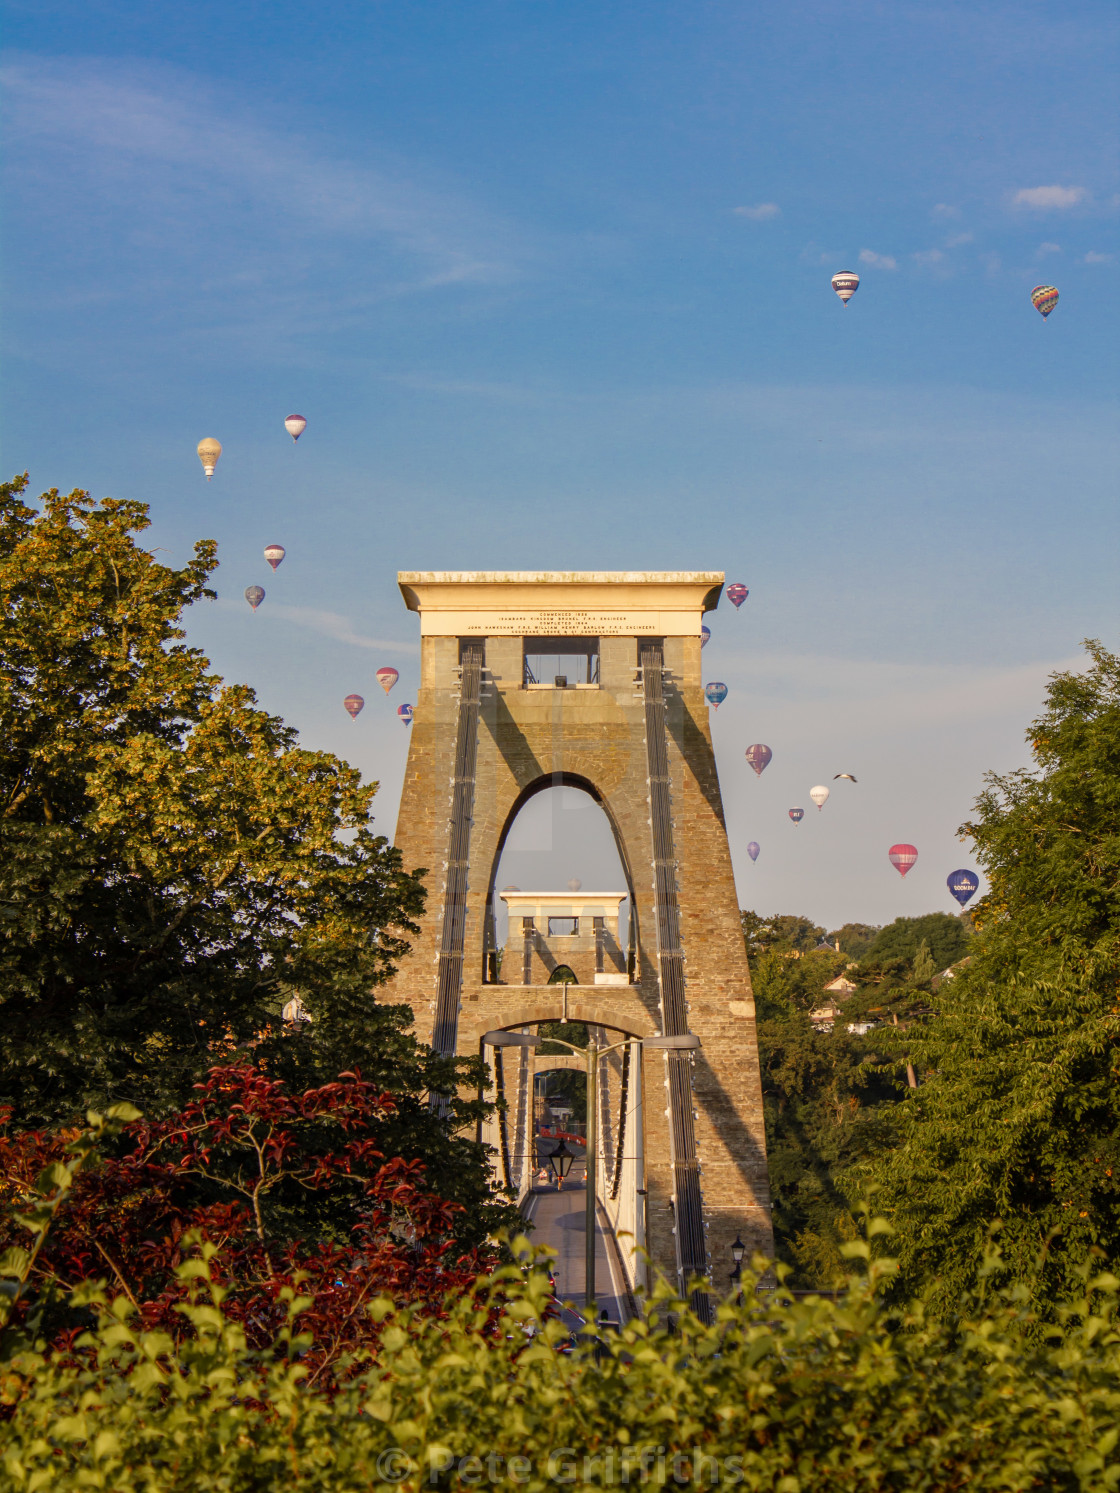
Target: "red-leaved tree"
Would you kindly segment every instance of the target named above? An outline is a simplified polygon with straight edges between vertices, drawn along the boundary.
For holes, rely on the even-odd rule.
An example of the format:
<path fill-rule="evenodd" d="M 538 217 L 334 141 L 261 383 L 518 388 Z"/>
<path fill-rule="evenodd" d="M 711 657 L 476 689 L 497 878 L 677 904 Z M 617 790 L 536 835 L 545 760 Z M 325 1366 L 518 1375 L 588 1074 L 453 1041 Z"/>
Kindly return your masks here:
<path fill-rule="evenodd" d="M 175 1269 L 205 1242 L 217 1247 L 209 1269 L 225 1292 L 225 1312 L 243 1325 L 251 1345 L 262 1347 L 276 1340 L 287 1316 L 287 1292 L 313 1298 L 300 1323 L 315 1340 L 307 1360 L 312 1380 L 333 1377 L 343 1356 L 374 1345 L 378 1328 L 366 1308 L 379 1294 L 441 1312 L 444 1300 L 495 1264 L 493 1255 L 474 1250 L 464 1255 L 453 1241 L 453 1220 L 459 1208 L 426 1190 L 422 1163 L 383 1156 L 377 1128 L 393 1110 L 393 1100 L 353 1072 L 297 1096 L 249 1065 L 214 1068 L 183 1111 L 153 1125 L 141 1119 L 126 1125 L 114 1149 L 78 1174 L 39 1252 L 13 1320 L 15 1326 L 34 1309 L 40 1328 L 58 1347 L 70 1347 L 85 1325 L 67 1303 L 77 1286 L 101 1279 L 132 1302 L 144 1324 L 180 1337 L 189 1327 L 180 1309 L 192 1287 Z M 9 1215 L 0 1222 L 0 1248 L 27 1246 L 28 1234 L 18 1221 L 19 1207 L 47 1166 L 63 1158 L 78 1129 L 12 1133 L 0 1127 L 0 1187 Z M 316 1226 L 314 1239 L 306 1237 L 309 1199 Z"/>

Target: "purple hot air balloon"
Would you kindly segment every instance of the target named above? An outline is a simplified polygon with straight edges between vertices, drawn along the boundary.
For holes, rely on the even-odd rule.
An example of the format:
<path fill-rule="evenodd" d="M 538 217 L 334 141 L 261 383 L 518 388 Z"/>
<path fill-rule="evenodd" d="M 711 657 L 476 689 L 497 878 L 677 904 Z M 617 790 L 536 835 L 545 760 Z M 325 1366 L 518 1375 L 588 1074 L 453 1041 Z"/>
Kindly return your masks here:
<path fill-rule="evenodd" d="M 411 704 L 406 703 L 398 707 L 397 712 L 398 716 L 406 727 L 412 724 L 414 711 Z"/>
<path fill-rule="evenodd" d="M 258 608 L 260 604 L 265 598 L 266 593 L 264 589 L 258 585 L 252 585 L 247 587 L 244 594 L 251 607 L 254 611 Z"/>
<path fill-rule="evenodd" d="M 752 841 L 746 846 L 747 853 L 753 862 L 757 861 L 758 856 L 760 852 L 760 845 L 756 842 Z"/>
<path fill-rule="evenodd" d="M 743 583 L 732 583 L 726 587 L 726 597 L 738 610 L 748 597 L 749 593 L 748 589 Z"/>
<path fill-rule="evenodd" d="M 772 751 L 767 744 L 756 743 L 748 747 L 745 752 L 746 760 L 759 777 L 772 760 Z"/>
<path fill-rule="evenodd" d="M 951 894 L 963 908 L 978 889 L 979 884 L 978 877 L 968 869 L 963 869 L 951 873 L 947 880 L 947 885 Z"/>
<path fill-rule="evenodd" d="M 365 702 L 363 697 L 355 693 L 346 696 L 343 702 L 344 707 L 350 715 L 355 720 L 364 707 Z"/>
<path fill-rule="evenodd" d="M 788 810 L 789 817 L 794 823 L 798 823 L 804 818 L 804 808 L 796 807 Z"/>
<path fill-rule="evenodd" d="M 701 632 L 701 648 L 705 647 L 710 640 L 711 634 L 710 630 L 706 625 L 702 625 Z"/>
<path fill-rule="evenodd" d="M 729 692 L 726 684 L 717 681 L 708 683 L 704 688 L 704 694 L 707 701 L 713 709 L 718 709 L 719 705 L 725 700 Z"/>

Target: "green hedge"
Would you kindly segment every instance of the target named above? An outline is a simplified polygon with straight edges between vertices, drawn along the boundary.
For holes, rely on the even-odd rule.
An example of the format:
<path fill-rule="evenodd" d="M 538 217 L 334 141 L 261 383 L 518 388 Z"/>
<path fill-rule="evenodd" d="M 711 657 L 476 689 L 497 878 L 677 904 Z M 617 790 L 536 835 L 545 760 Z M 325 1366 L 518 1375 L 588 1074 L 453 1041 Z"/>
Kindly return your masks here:
<path fill-rule="evenodd" d="M 225 1319 L 202 1258 L 183 1268 L 198 1279 L 191 1338 L 175 1347 L 168 1337 L 136 1331 L 131 1305 L 90 1294 L 97 1326 L 88 1334 L 84 1368 L 24 1348 L 0 1366 L 4 1483 L 16 1491 L 99 1488 L 121 1493 L 245 1493 L 277 1489 L 339 1493 L 372 1488 L 732 1486 L 789 1493 L 858 1490 L 1114 1489 L 1120 1484 L 1120 1347 L 1114 1314 L 1117 1280 L 1107 1275 L 1088 1283 L 1082 1308 L 1049 1337 L 1031 1325 L 1024 1291 L 993 1292 L 950 1326 L 927 1320 L 918 1306 L 889 1319 L 876 1296 L 891 1264 L 874 1260 L 841 1301 L 795 1300 L 744 1280 L 746 1305 L 721 1305 L 715 1325 L 706 1327 L 663 1291 L 650 1315 L 597 1345 L 590 1327 L 572 1354 L 559 1353 L 565 1330 L 543 1318 L 549 1288 L 542 1272 L 508 1267 L 452 1302 L 443 1322 L 375 1302 L 383 1329 L 377 1359 L 353 1365 L 355 1377 L 333 1398 L 304 1382 L 299 1298 L 290 1300 L 291 1326 L 270 1356 L 250 1353 L 238 1328 Z"/>

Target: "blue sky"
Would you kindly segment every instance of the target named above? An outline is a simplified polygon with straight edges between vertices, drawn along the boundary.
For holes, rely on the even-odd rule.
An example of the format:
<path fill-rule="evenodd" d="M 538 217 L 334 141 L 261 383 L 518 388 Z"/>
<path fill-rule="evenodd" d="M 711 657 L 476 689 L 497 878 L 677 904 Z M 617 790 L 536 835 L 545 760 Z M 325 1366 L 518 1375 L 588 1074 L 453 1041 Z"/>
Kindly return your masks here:
<path fill-rule="evenodd" d="M 1049 672 L 1074 662 L 1086 634 L 1117 648 L 1120 181 L 1114 101 L 1120 22 L 1112 4 L 826 4 L 336 3 L 328 5 L 30 0 L 5 6 L 6 175 L 4 465 L 34 482 L 150 501 L 154 542 L 178 559 L 200 535 L 220 541 L 219 601 L 193 616 L 190 633 L 227 677 L 246 680 L 312 744 L 343 752 L 382 782 L 381 823 L 392 831 L 408 736 L 392 709 L 414 691 L 418 637 L 394 587 L 398 568 L 723 568 L 752 589 L 740 613 L 721 605 L 704 662 L 732 691 L 713 723 L 743 906 L 804 912 L 829 925 L 946 907 L 945 875 L 969 860 L 954 836 L 988 770 L 1017 766 Z M 807 789 L 847 769 L 861 782 L 818 814 Z M 921 859 L 903 883 L 885 860 L 892 840 L 917 843 Z M 213 483 L 206 485 L 193 448 L 207 434 L 226 447 Z M 1057 283 L 1062 301 L 1046 323 L 1028 302 L 1035 283 Z M 750 741 L 769 741 L 775 761 L 757 781 L 741 755 Z M 847 309 L 827 284 L 844 267 L 864 277 Z M 388 701 L 372 678 L 386 661 L 402 672 Z M 291 409 L 311 422 L 297 448 L 281 428 Z M 289 549 L 275 578 L 259 554 L 269 540 Z M 338 703 L 352 689 L 370 702 L 354 724 Z M 269 593 L 254 615 L 241 595 L 255 581 Z"/>

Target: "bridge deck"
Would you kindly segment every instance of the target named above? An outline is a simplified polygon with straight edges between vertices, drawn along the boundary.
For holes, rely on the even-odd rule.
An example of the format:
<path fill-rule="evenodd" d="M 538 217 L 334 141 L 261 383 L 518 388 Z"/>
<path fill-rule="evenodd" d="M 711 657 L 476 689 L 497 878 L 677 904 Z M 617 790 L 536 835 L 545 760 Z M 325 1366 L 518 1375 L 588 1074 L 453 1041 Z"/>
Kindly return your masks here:
<path fill-rule="evenodd" d="M 586 1294 L 585 1267 L 586 1191 L 582 1179 L 574 1181 L 570 1177 L 559 1192 L 553 1187 L 534 1188 L 524 1199 L 521 1211 L 533 1227 L 533 1243 L 546 1245 L 556 1252 L 553 1268 L 559 1299 L 578 1308 L 584 1306 Z M 598 1310 L 606 1310 L 611 1321 L 621 1324 L 632 1316 L 630 1299 L 610 1224 L 600 1204 L 596 1234 L 596 1305 Z M 565 1313 L 565 1320 L 573 1327 L 580 1325 L 579 1313 Z M 572 1172 L 582 1170 L 577 1163 Z"/>

